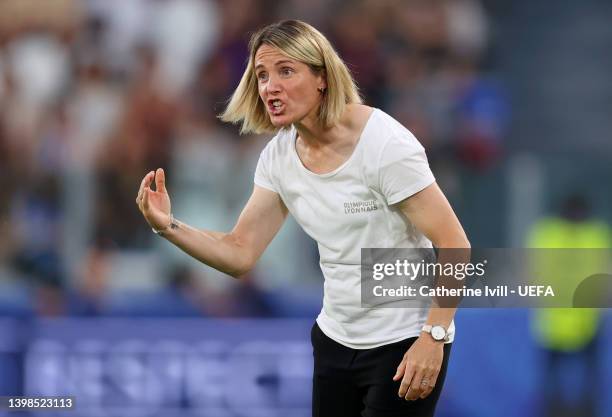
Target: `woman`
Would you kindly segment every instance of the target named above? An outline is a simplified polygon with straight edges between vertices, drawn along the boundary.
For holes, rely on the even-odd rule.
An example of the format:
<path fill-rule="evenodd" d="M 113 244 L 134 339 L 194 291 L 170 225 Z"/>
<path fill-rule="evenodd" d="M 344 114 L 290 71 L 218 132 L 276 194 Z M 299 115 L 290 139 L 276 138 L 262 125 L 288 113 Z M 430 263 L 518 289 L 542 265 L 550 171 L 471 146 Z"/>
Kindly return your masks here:
<path fill-rule="evenodd" d="M 278 132 L 262 152 L 255 172 L 253 192 L 232 231 L 225 233 L 197 230 L 173 218 L 162 169 L 149 172 L 142 181 L 136 201 L 146 220 L 156 232 L 198 260 L 228 274 L 239 277 L 251 269 L 280 228 L 289 212 L 318 244 L 325 283 L 323 308 L 312 329 L 315 364 L 313 387 L 313 415 L 334 417 L 349 416 L 432 416 L 441 390 L 454 333 L 453 309 L 362 308 L 360 302 L 360 249 L 370 247 L 416 247 L 460 248 L 469 246 L 465 233 L 430 171 L 423 148 L 409 131 L 385 113 L 362 104 L 355 84 L 347 68 L 324 36 L 308 24 L 293 20 L 267 26 L 252 36 L 248 66 L 221 119 L 225 121 L 242 124 L 241 133 Z"/>

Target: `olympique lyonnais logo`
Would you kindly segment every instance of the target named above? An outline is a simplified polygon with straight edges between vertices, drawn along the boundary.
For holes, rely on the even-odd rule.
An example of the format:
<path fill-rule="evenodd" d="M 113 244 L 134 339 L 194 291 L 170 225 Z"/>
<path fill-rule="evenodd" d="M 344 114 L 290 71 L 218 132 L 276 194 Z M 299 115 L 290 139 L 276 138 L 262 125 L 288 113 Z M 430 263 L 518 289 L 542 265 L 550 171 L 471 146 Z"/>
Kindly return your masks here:
<path fill-rule="evenodd" d="M 365 201 L 360 201 L 344 202 L 344 214 L 354 214 L 374 211 L 379 209 L 378 205 L 376 200 L 369 200 Z"/>

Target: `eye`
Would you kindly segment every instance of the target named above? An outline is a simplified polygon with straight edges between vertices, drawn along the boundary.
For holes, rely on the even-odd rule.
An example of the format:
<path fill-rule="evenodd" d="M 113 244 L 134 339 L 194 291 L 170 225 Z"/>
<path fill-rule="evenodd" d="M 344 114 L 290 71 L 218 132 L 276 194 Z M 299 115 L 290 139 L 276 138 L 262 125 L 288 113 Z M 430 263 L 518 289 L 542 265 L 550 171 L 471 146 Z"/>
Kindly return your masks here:
<path fill-rule="evenodd" d="M 260 71 L 262 72 L 257 73 L 256 78 L 257 76 L 258 81 L 266 81 L 268 77 L 268 74 L 264 71 Z"/>
<path fill-rule="evenodd" d="M 293 68 L 287 67 L 282 67 L 280 70 L 281 75 L 284 76 L 289 76 L 294 72 Z"/>

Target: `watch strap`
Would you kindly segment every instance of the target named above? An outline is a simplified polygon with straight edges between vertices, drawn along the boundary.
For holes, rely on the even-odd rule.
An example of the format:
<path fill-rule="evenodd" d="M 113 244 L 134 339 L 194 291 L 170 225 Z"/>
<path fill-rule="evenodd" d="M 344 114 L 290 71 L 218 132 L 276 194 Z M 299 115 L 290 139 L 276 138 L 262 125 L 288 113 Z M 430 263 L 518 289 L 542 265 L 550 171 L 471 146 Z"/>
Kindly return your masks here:
<path fill-rule="evenodd" d="M 440 341 L 448 342 L 449 341 L 449 337 L 448 328 L 447 330 L 444 326 L 438 325 L 433 325 L 427 324 L 422 327 L 421 331 L 430 334 L 433 340 Z M 441 339 L 435 339 L 433 336 L 432 331 L 434 327 L 441 327 L 444 331 L 444 337 Z"/>

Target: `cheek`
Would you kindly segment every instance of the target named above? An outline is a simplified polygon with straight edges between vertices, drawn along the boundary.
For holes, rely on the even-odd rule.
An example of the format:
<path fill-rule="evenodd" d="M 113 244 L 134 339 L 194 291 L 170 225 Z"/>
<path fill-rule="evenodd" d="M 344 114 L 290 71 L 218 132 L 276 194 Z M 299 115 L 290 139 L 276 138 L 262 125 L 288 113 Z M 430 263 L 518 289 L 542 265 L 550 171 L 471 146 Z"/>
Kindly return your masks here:
<path fill-rule="evenodd" d="M 308 85 L 301 85 L 293 90 L 291 97 L 293 102 L 302 107 L 309 108 L 319 103 L 319 96 L 315 88 Z"/>

